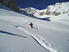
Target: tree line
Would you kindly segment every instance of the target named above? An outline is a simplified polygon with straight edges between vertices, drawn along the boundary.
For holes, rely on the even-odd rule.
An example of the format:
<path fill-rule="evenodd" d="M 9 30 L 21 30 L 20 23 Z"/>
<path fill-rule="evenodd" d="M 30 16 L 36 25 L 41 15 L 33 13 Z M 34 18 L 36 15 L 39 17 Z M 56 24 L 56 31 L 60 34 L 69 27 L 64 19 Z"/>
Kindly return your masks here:
<path fill-rule="evenodd" d="M 17 12 L 20 12 L 20 9 L 18 5 L 17 4 L 16 0 L 0 0 L 0 3 L 6 6 L 7 7 L 12 9 Z"/>

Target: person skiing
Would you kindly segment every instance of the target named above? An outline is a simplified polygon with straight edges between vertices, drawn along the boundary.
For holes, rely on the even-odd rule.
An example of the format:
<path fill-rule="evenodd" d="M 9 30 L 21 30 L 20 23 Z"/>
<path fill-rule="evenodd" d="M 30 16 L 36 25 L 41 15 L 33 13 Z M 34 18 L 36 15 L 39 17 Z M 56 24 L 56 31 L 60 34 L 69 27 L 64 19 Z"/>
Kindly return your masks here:
<path fill-rule="evenodd" d="M 33 27 L 33 23 L 31 23 L 29 24 L 32 29 Z"/>

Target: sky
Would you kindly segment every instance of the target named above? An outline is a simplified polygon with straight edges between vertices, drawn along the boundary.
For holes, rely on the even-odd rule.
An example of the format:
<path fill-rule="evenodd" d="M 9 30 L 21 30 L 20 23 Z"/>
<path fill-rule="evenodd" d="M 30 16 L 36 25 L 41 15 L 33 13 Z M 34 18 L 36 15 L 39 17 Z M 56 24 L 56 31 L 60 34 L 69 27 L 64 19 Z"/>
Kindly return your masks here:
<path fill-rule="evenodd" d="M 58 2 L 65 2 L 69 1 L 69 0 L 17 0 L 17 4 L 22 8 L 32 7 L 37 9 L 41 9 L 39 10 L 44 9 L 49 5 L 50 5 L 54 4 Z"/>

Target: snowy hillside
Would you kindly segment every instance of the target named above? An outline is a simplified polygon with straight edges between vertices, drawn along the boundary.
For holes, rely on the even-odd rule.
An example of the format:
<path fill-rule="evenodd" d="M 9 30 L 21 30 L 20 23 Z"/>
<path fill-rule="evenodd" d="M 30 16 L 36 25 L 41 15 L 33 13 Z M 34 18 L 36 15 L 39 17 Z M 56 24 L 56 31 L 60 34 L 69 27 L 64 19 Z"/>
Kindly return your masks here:
<path fill-rule="evenodd" d="M 52 20 L 56 17 L 55 21 L 57 19 L 58 21 L 59 17 L 60 16 L 64 15 L 65 17 L 65 15 L 69 17 L 69 5 L 68 7 L 69 3 L 69 2 L 65 2 L 63 3 L 56 3 L 55 5 L 51 5 L 46 8 L 47 9 L 42 10 L 38 10 L 34 8 L 31 8 L 33 7 L 23 9 L 23 11 L 24 11 L 28 14 L 30 14 L 38 18 L 44 18 L 51 17 L 51 21 Z"/>
<path fill-rule="evenodd" d="M 25 8 L 24 10 L 23 8 L 20 10 L 24 11 L 29 14 L 33 14 L 39 10 L 31 7 L 28 8 Z"/>
<path fill-rule="evenodd" d="M 69 50 L 69 18 L 68 14 L 69 12 L 64 14 L 63 13 L 63 9 L 61 12 L 62 14 L 57 16 L 53 15 L 52 16 L 52 12 L 56 10 L 56 9 L 52 9 L 53 5 L 52 6 L 50 10 L 52 10 L 52 11 L 50 15 L 46 15 L 45 12 L 47 9 L 41 10 L 43 13 L 42 13 L 43 17 L 38 14 L 36 11 L 36 13 L 34 12 L 35 13 L 32 12 L 34 15 L 37 13 L 36 18 L 37 17 L 43 18 L 44 16 L 46 17 L 50 17 L 50 20 L 52 21 L 45 21 L 38 19 L 27 16 L 11 11 L 9 11 L 4 9 L 0 9 L 0 52 L 68 52 Z M 66 6 L 64 7 L 68 6 L 69 2 L 65 3 L 62 4 L 63 7 Z M 28 25 L 32 22 L 33 24 L 33 28 L 32 28 Z M 61 10 L 57 7 L 57 10 L 60 12 L 59 10 Z M 65 10 L 68 11 L 68 10 L 69 9 Z M 57 5 L 60 3 L 56 4 Z M 28 8 L 27 10 L 29 11 Z M 55 8 L 57 6 L 54 7 Z M 29 13 L 31 14 L 31 12 Z M 39 10 L 38 11 L 39 13 Z"/>
<path fill-rule="evenodd" d="M 51 15 L 55 16 L 59 16 L 59 15 L 67 13 L 68 15 L 69 11 L 69 6 L 68 8 L 69 2 L 66 2 L 62 3 L 56 3 L 55 5 L 51 5 L 46 8 L 48 9 L 40 10 L 45 13 L 42 15 L 50 15 L 51 17 Z"/>

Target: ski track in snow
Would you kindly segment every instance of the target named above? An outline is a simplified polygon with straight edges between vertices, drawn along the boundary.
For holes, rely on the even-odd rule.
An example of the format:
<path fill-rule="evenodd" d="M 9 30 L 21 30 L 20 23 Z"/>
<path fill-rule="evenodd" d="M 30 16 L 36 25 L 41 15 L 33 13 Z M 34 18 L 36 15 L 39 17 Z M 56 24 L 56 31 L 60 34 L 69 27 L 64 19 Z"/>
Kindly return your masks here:
<path fill-rule="evenodd" d="M 26 33 L 32 37 L 39 45 L 48 50 L 51 52 L 58 52 L 58 51 L 52 48 L 47 46 L 43 41 L 44 40 L 42 40 L 38 38 L 28 31 L 19 26 L 17 27 L 16 28 Z"/>

